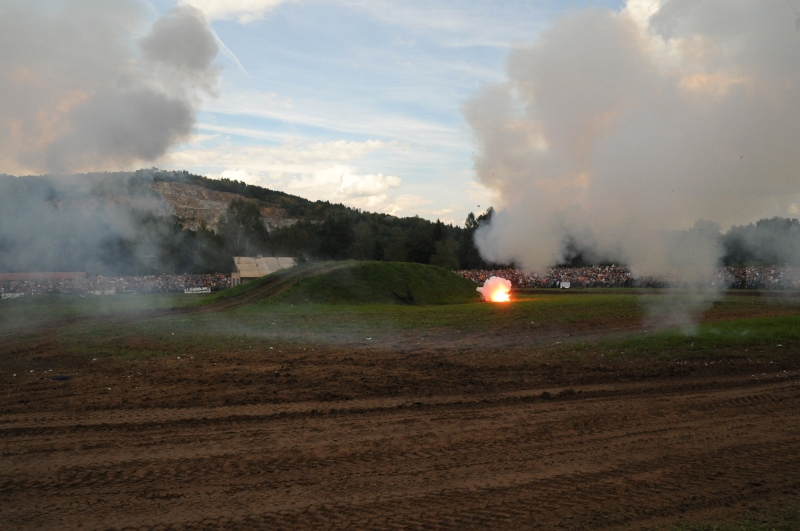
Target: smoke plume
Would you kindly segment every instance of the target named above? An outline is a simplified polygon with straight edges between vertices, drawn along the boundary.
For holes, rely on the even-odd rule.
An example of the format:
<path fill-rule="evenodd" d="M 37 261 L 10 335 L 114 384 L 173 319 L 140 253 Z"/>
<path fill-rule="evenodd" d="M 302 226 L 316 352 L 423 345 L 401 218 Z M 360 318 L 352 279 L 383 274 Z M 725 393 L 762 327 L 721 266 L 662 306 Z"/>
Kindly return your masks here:
<path fill-rule="evenodd" d="M 679 275 L 688 282 L 699 281 L 721 260 L 720 227 L 749 222 L 759 218 L 797 214 L 800 201 L 800 33 L 795 32 L 794 15 L 785 2 L 754 0 L 630 0 L 622 10 L 589 9 L 567 13 L 532 44 L 515 48 L 507 60 L 507 82 L 486 87 L 463 107 L 480 147 L 475 163 L 479 180 L 497 193 L 501 204 L 491 221 L 476 232 L 476 242 L 485 259 L 540 270 L 569 258 L 570 249 L 580 249 L 588 259 L 626 262 L 636 275 Z"/>
<path fill-rule="evenodd" d="M 93 0 L 73 0 L 64 3 L 60 10 L 50 10 L 35 2 L 10 1 L 0 7 L 0 172 L 15 173 L 67 172 L 125 167 L 140 161 L 151 161 L 163 155 L 168 148 L 186 137 L 194 124 L 194 113 L 200 93 L 212 93 L 218 76 L 213 62 L 218 50 L 216 42 L 200 11 L 187 6 L 177 8 L 156 21 L 148 31 L 143 3 L 132 0 L 105 2 Z"/>

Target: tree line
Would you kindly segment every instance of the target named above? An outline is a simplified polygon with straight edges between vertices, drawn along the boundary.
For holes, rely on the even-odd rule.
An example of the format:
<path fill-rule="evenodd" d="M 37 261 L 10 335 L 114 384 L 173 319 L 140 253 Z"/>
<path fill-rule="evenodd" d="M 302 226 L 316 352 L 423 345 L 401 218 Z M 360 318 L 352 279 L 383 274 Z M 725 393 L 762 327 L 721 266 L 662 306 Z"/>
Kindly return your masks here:
<path fill-rule="evenodd" d="M 405 218 L 367 212 L 326 201 L 311 201 L 284 193 L 225 179 L 214 180 L 184 172 L 169 172 L 152 169 L 127 172 L 17 177 L 0 175 L 0 271 L 85 271 L 90 274 L 117 275 L 224 272 L 232 270 L 232 256 L 280 255 L 308 259 L 346 259 L 408 261 L 433 264 L 452 269 L 487 267 L 474 245 L 472 236 L 479 223 L 488 221 L 491 211 L 477 217 L 470 215 L 465 228 L 415 217 Z M 203 226 L 196 230 L 185 229 L 181 221 L 164 208 L 164 202 L 152 188 L 152 183 L 159 180 L 194 184 L 220 191 L 233 192 L 243 198 L 231 201 L 215 232 Z M 299 222 L 293 225 L 269 231 L 260 213 L 259 206 L 279 207 Z"/>
<path fill-rule="evenodd" d="M 341 260 L 346 259 L 409 262 L 415 262 L 435 265 L 449 269 L 470 268 L 484 268 L 490 266 L 481 257 L 473 242 L 473 235 L 479 224 L 490 219 L 492 211 L 488 211 L 477 217 L 469 215 L 463 228 L 438 221 L 433 222 L 417 217 L 400 218 L 388 215 L 363 212 L 353 209 L 332 209 L 321 219 L 306 219 L 289 226 L 267 231 L 260 217 L 257 205 L 249 201 L 233 200 L 220 226 L 220 234 L 235 254 L 249 256 L 258 254 L 291 256 L 303 259 L 322 259 Z"/>
<path fill-rule="evenodd" d="M 202 186 L 213 190 L 233 193 L 257 201 L 233 200 L 222 220 L 215 240 L 208 234 L 201 235 L 204 245 L 216 240 L 221 256 L 281 255 L 307 259 L 403 261 L 431 264 L 450 269 L 468 268 L 477 269 L 489 267 L 475 247 L 473 236 L 479 225 L 490 221 L 492 208 L 477 216 L 470 212 L 463 227 L 416 217 L 401 218 L 387 214 L 366 212 L 340 204 L 323 201 L 312 201 L 288 194 L 228 179 L 211 179 L 186 172 L 155 172 L 154 180 L 180 182 Z M 258 208 L 259 204 L 283 209 L 289 218 L 300 219 L 296 224 L 268 231 L 265 227 Z"/>
<path fill-rule="evenodd" d="M 0 271 L 85 271 L 90 274 L 119 275 L 226 272 L 232 268 L 232 256 L 291 256 L 302 259 L 409 261 L 440 266 L 449 269 L 481 269 L 514 266 L 510 264 L 489 264 L 482 259 L 474 243 L 474 232 L 483 224 L 492 222 L 492 208 L 477 216 L 470 212 L 462 227 L 415 217 L 400 218 L 386 214 L 365 212 L 344 205 L 306 199 L 231 180 L 214 180 L 184 172 L 166 172 L 153 169 L 134 172 L 102 173 L 64 176 L 0 177 Z M 723 234 L 718 226 L 706 223 L 701 228 L 717 239 L 722 251 L 721 265 L 800 265 L 800 221 L 777 217 L 734 227 Z M 151 187 L 158 180 L 189 183 L 242 196 L 230 203 L 215 232 L 204 226 L 195 231 L 183 228 L 181 221 L 163 208 L 163 202 Z M 280 207 L 298 223 L 268 231 L 258 206 Z M 597 260 L 571 242 L 565 242 L 568 265 L 593 265 Z"/>

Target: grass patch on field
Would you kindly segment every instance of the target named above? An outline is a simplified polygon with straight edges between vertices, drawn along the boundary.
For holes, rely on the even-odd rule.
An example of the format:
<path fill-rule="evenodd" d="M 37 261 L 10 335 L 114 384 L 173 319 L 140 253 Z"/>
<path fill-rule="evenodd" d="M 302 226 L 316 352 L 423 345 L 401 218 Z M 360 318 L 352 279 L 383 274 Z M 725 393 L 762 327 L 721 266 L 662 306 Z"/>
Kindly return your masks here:
<path fill-rule="evenodd" d="M 245 295 L 249 292 L 268 284 L 301 276 L 313 267 L 322 267 L 333 266 L 337 264 L 336 262 L 323 262 L 310 266 L 302 265 L 291 268 L 280 270 L 265 276 L 251 280 L 245 282 L 236 286 L 226 289 L 208 297 L 202 301 L 205 304 L 212 303 L 240 296 Z"/>
<path fill-rule="evenodd" d="M 561 323 L 566 325 L 584 320 L 613 317 L 624 318 L 636 317 L 641 313 L 634 296 L 620 296 L 611 301 L 589 298 L 542 295 L 533 298 L 502 304 L 477 302 L 462 304 L 420 306 L 391 304 L 310 304 L 252 305 L 231 311 L 225 316 L 235 319 L 238 323 L 257 327 L 270 318 L 278 319 L 280 325 L 289 330 L 311 323 L 319 330 L 329 330 L 356 327 L 368 330 L 377 326 L 390 330 L 436 329 L 481 332 L 494 332 L 512 328 L 530 329 L 549 323 Z"/>
<path fill-rule="evenodd" d="M 438 340 L 445 336 L 455 339 L 509 332 L 530 331 L 533 337 L 539 327 L 555 322 L 568 327 L 569 323 L 592 318 L 613 316 L 628 318 L 640 312 L 635 296 L 589 297 L 543 294 L 506 304 L 477 303 L 421 306 L 396 304 L 289 304 L 258 303 L 227 311 L 160 316 L 156 318 L 127 319 L 117 324 L 114 313 L 103 319 L 85 321 L 59 327 L 50 334 L 50 341 L 56 341 L 61 351 L 88 357 L 114 356 L 128 358 L 180 354 L 184 352 L 260 349 L 287 343 L 315 345 L 372 344 L 390 346 L 397 341 L 407 345 L 425 346 L 430 338 Z"/>
<path fill-rule="evenodd" d="M 0 335 L 7 346 L 0 346 L 0 352 L 23 352 L 27 345 L 44 342 L 65 353 L 88 357 L 111 356 L 131 358 L 231 350 L 279 348 L 280 344 L 307 346 L 365 345 L 386 348 L 450 348 L 457 343 L 459 348 L 503 348 L 503 337 L 514 337 L 513 347 L 532 352 L 552 352 L 570 355 L 643 356 L 666 359 L 766 353 L 780 356 L 783 350 L 797 351 L 800 346 L 800 318 L 790 305 L 782 307 L 783 316 L 737 318 L 751 314 L 776 313 L 775 302 L 755 297 L 731 296 L 707 312 L 718 320 L 700 325 L 691 336 L 675 330 L 644 334 L 638 326 L 646 314 L 637 291 L 599 291 L 586 294 L 538 290 L 521 294 L 511 303 L 499 304 L 476 302 L 443 305 L 290 303 L 289 289 L 279 303 L 270 299 L 231 310 L 195 313 L 157 314 L 137 311 L 191 305 L 217 297 L 186 295 L 124 295 L 81 299 L 75 296 L 46 296 L 0 302 Z M 588 340 L 584 334 L 596 337 L 611 326 L 634 324 L 615 333 L 615 339 Z M 299 285 L 293 297 L 309 289 Z M 72 321 L 69 317 L 91 317 Z M 38 327 L 52 322 L 51 328 Z"/>
<path fill-rule="evenodd" d="M 751 355 L 766 351 L 774 354 L 800 345 L 800 315 L 784 315 L 776 316 L 738 319 L 700 324 L 690 333 L 675 329 L 614 341 L 607 341 L 594 345 L 611 354 L 676 359 L 698 357 L 711 357 L 721 352 L 727 355 L 734 353 Z M 591 348 L 588 344 L 582 348 Z"/>
<path fill-rule="evenodd" d="M 92 317 L 103 318 L 118 315 L 134 314 L 145 311 L 190 306 L 195 304 L 208 295 L 166 294 L 128 294 L 101 296 L 94 295 L 48 294 L 0 301 L 0 333 L 14 330 L 39 327 L 55 321 Z"/>
<path fill-rule="evenodd" d="M 308 264 L 276 272 L 229 289 L 207 299 L 206 303 L 229 300 L 253 294 L 262 299 L 256 303 L 293 305 L 302 304 L 347 305 L 372 304 L 436 305 L 478 302 L 477 284 L 442 268 L 416 263 L 366 262 L 346 261 Z"/>
<path fill-rule="evenodd" d="M 442 268 L 428 265 L 413 263 L 367 261 L 354 263 L 346 267 L 300 280 L 287 291 L 276 297 L 274 301 L 286 304 L 299 304 L 312 303 L 333 305 L 370 304 L 437 305 L 477 302 L 480 297 L 476 290 L 477 284 Z"/>

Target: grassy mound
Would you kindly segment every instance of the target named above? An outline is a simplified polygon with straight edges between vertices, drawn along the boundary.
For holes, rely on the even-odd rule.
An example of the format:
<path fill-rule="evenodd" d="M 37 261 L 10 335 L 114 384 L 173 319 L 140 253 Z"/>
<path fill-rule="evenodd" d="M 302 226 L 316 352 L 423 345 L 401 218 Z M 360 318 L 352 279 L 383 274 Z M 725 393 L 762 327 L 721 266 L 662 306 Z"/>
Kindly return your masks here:
<path fill-rule="evenodd" d="M 424 305 L 435 305 L 465 303 L 479 300 L 479 295 L 476 291 L 477 284 L 442 268 L 414 263 L 380 262 L 354 262 L 341 268 L 316 275 L 310 275 L 297 281 L 288 289 L 275 297 L 276 302 L 297 304 L 310 303 L 337 304 L 362 304 L 366 303 Z"/>
<path fill-rule="evenodd" d="M 351 266 L 349 262 L 337 262 L 329 261 L 317 263 L 304 264 L 291 268 L 277 271 L 273 273 L 244 283 L 198 300 L 197 305 L 209 308 L 226 309 L 268 300 L 283 292 L 307 278 Z"/>

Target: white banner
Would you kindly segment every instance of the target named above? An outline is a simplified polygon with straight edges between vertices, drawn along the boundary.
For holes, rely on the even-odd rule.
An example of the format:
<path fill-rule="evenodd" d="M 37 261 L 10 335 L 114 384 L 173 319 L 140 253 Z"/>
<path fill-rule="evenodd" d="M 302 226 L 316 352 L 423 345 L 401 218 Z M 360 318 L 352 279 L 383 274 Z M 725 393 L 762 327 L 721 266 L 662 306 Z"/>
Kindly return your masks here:
<path fill-rule="evenodd" d="M 189 288 L 185 288 L 184 293 L 188 294 L 211 293 L 211 288 L 207 287 L 193 287 Z"/>

